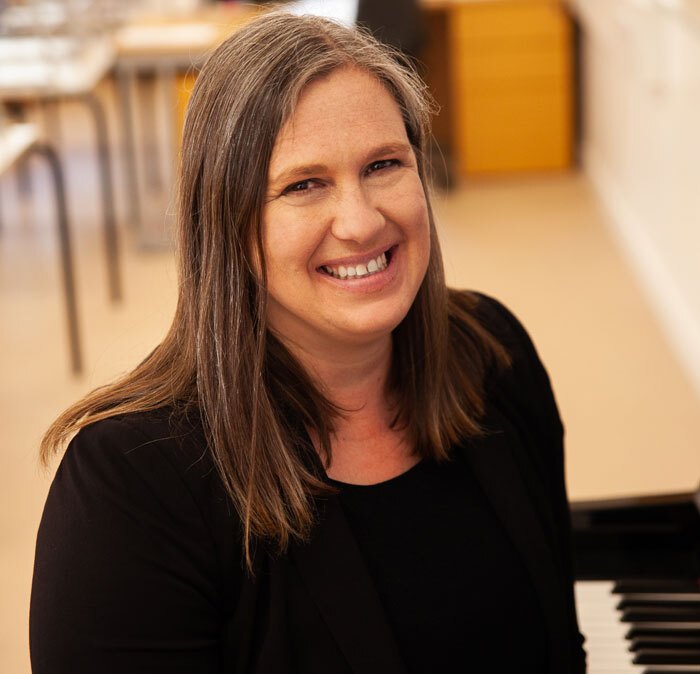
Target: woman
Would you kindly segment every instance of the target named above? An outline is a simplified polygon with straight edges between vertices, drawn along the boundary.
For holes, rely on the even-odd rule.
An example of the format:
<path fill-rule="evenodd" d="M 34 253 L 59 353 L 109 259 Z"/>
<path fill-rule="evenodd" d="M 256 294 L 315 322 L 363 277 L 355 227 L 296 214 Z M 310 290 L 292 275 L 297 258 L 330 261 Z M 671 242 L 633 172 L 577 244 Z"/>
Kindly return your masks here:
<path fill-rule="evenodd" d="M 45 459 L 76 429 L 52 486 L 39 532 L 31 610 L 31 644 L 34 674 L 144 672 L 301 672 L 582 672 L 585 667 L 573 602 L 561 441 L 562 431 L 548 379 L 524 330 L 504 307 L 482 295 L 446 291 L 422 158 L 430 112 L 424 85 L 373 39 L 320 19 L 277 14 L 260 17 L 226 41 L 212 54 L 193 90 L 185 126 L 179 194 L 180 294 L 174 324 L 162 344 L 132 373 L 73 406 L 54 423 L 43 442 Z"/>

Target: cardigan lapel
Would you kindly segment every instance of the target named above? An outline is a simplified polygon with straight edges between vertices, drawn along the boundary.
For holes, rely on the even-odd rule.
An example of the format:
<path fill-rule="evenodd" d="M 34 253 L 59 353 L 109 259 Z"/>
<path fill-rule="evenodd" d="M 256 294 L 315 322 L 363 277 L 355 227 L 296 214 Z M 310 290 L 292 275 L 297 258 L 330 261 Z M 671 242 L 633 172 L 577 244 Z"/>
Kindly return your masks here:
<path fill-rule="evenodd" d="M 319 521 L 309 544 L 293 544 L 290 552 L 311 597 L 317 606 L 354 674 L 406 674 L 397 646 L 362 556 L 355 542 L 337 497 L 332 495 L 321 504 Z"/>
<path fill-rule="evenodd" d="M 504 528 L 522 559 L 538 596 L 548 634 L 548 648 L 551 674 L 562 674 L 571 670 L 568 649 L 567 618 L 563 597 L 562 584 L 542 527 L 535 512 L 510 447 L 518 446 L 518 442 L 510 442 L 507 432 L 502 431 L 488 432 L 477 440 L 464 443 L 464 455 L 481 485 Z M 488 424 L 492 428 L 504 428 L 503 424 Z"/>

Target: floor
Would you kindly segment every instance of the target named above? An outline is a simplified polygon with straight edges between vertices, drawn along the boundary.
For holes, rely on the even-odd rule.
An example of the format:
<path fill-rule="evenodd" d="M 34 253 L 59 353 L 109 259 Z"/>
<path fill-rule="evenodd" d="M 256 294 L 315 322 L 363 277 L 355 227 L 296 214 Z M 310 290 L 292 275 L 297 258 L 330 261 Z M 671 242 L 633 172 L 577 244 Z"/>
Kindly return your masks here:
<path fill-rule="evenodd" d="M 605 217 L 585 175 L 575 174 L 471 182 L 447 195 L 436 195 L 435 203 L 449 283 L 455 287 L 477 288 L 506 302 L 527 325 L 549 370 L 568 432 L 568 478 L 570 495 L 577 499 L 695 489 L 698 480 L 697 439 L 700 435 L 699 399 L 667 344 L 619 250 L 607 232 Z M 18 198 L 16 181 L 11 174 L 0 180 L 2 223 L 0 231 L 0 519 L 0 670 L 9 674 L 28 674 L 27 616 L 35 533 L 53 469 L 41 471 L 35 455 L 42 432 L 59 411 L 85 392 L 134 366 L 165 333 L 175 304 L 176 281 L 172 253 L 166 249 L 143 249 L 138 234 L 123 224 L 120 230 L 123 259 L 124 301 L 118 305 L 108 303 L 98 205 L 96 201 L 97 179 L 88 144 L 70 145 L 68 171 L 86 371 L 80 379 L 69 374 L 56 243 L 45 176 L 40 166 L 34 166 L 33 194 Z M 161 208 L 151 228 L 166 228 L 165 208 Z"/>

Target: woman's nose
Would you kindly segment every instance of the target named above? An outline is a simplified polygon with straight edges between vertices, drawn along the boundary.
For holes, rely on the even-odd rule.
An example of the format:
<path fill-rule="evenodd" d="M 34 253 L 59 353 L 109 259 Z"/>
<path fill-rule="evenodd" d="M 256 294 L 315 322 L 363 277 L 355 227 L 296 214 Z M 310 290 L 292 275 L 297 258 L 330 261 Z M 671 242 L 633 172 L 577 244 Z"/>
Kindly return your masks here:
<path fill-rule="evenodd" d="M 341 190 L 336 202 L 331 229 L 333 235 L 338 239 L 363 243 L 369 242 L 381 232 L 386 223 L 385 218 L 379 207 L 361 186 Z"/>

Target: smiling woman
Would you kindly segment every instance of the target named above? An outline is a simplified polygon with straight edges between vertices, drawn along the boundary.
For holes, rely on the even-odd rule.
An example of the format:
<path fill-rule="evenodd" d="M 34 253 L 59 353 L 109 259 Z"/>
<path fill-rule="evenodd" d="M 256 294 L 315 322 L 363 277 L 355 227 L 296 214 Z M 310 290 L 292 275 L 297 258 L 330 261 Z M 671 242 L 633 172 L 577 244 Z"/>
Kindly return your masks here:
<path fill-rule="evenodd" d="M 430 99 L 416 73 L 369 36 L 322 19 L 271 12 L 236 33 L 214 52 L 198 78 L 188 109 L 184 132 L 178 212 L 180 276 L 178 308 L 168 335 L 135 370 L 70 407 L 49 429 L 41 449 L 45 461 L 74 433 L 49 493 L 38 537 L 30 622 L 34 674 L 141 673 L 422 673 L 462 671 L 580 673 L 586 668 L 573 601 L 561 426 L 549 381 L 525 330 L 501 304 L 480 294 L 447 290 L 428 192 L 423 151 L 429 134 Z"/>

